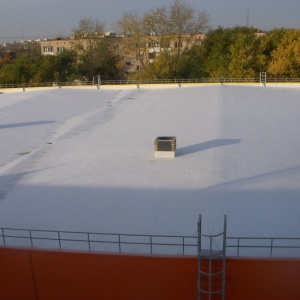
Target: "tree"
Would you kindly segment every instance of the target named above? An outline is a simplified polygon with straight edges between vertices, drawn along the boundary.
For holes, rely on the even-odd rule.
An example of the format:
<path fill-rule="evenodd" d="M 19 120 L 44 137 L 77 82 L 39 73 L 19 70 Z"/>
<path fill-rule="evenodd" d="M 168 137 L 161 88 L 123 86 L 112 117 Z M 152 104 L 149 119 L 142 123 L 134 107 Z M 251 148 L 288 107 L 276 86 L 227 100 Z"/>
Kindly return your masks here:
<path fill-rule="evenodd" d="M 146 33 L 149 37 L 149 39 L 151 46 L 155 45 L 159 50 L 159 52 L 168 51 L 170 47 L 171 37 L 171 32 L 169 18 L 169 14 L 167 8 L 164 6 L 155 10 L 151 10 L 147 13 L 144 14 L 143 21 Z"/>
<path fill-rule="evenodd" d="M 271 54 L 272 59 L 268 67 L 267 71 L 271 74 L 275 76 L 294 77 L 300 76 L 300 30 L 290 29 L 289 28 L 276 49 Z"/>
<path fill-rule="evenodd" d="M 100 36 L 104 33 L 105 25 L 102 21 L 101 23 L 97 18 L 96 20 L 91 17 L 87 18 L 85 18 L 80 20 L 77 27 L 73 28 L 73 33 L 75 37 L 75 39 L 82 39 L 86 38 L 90 39 L 95 38 Z"/>
<path fill-rule="evenodd" d="M 92 48 L 89 48 L 81 53 L 78 60 L 78 73 L 81 77 L 86 78 L 90 80 L 97 75 L 101 75 L 101 79 L 114 79 L 120 77 L 119 68 L 119 61 L 120 59 L 118 55 L 114 50 L 111 39 L 109 38 L 104 38 L 96 40 L 97 41 Z"/>
<path fill-rule="evenodd" d="M 231 30 L 220 27 L 216 29 L 209 31 L 204 41 L 202 53 L 204 65 L 204 72 L 210 77 L 225 77 L 229 76 L 228 67 L 230 55 L 230 46 L 231 42 L 229 34 Z"/>
<path fill-rule="evenodd" d="M 201 45 L 195 44 L 189 49 L 181 56 L 181 61 L 180 68 L 178 72 L 178 77 L 183 78 L 198 78 L 205 77 L 209 76 L 205 73 L 204 69 L 203 52 L 203 46 Z"/>
<path fill-rule="evenodd" d="M 70 81 L 75 78 L 76 70 L 76 56 L 75 52 L 66 50 L 62 52 L 57 56 L 42 56 L 36 61 L 37 66 L 37 70 L 33 78 L 33 82 L 63 82 Z"/>
<path fill-rule="evenodd" d="M 255 67 L 256 53 L 257 46 L 256 46 L 258 39 L 255 34 L 256 30 L 255 28 L 243 27 L 224 28 L 220 27 L 210 31 L 204 41 L 203 48 L 202 47 L 203 54 L 202 58 L 203 70 L 209 77 L 215 77 L 219 78 L 224 77 L 236 77 L 240 78 L 245 77 L 253 77 L 257 71 Z"/>
<path fill-rule="evenodd" d="M 283 38 L 286 34 L 287 33 L 287 29 L 286 29 L 280 28 L 282 29 L 274 29 L 268 32 L 263 36 L 255 40 L 255 55 L 254 64 L 256 72 L 266 72 L 270 63 L 272 59 L 272 55 L 273 51 L 277 49 L 278 46 L 281 42 Z"/>
<path fill-rule="evenodd" d="M 77 27 L 73 28 L 73 32 L 74 38 L 72 45 L 72 50 L 79 54 L 89 49 L 91 49 L 95 47 L 99 40 L 99 39 L 104 37 L 104 31 L 105 25 L 97 19 L 96 20 L 91 17 L 87 18 L 85 18 L 80 20 Z"/>
<path fill-rule="evenodd" d="M 13 63 L 6 64 L 1 68 L 0 81 L 2 83 L 12 84 L 27 83 L 32 82 L 33 75 L 35 74 L 36 70 L 36 64 L 35 64 L 33 59 L 26 57 L 22 57 L 22 56 L 15 59 Z"/>
<path fill-rule="evenodd" d="M 102 23 L 98 20 L 95 20 L 90 17 L 79 21 L 78 27 L 72 30 L 75 36 L 73 44 L 73 52 L 77 54 L 76 58 L 77 74 L 80 78 L 91 80 L 94 76 L 99 75 L 104 79 L 112 79 L 119 76 L 119 70 L 120 66 L 119 61 L 119 55 L 114 44 L 113 38 L 105 37 L 104 32 L 104 23 Z M 67 75 L 68 71 L 66 71 Z"/>
<path fill-rule="evenodd" d="M 185 2 L 181 2 L 180 0 L 175 0 L 171 5 L 169 15 L 170 29 L 173 34 L 174 39 L 178 46 L 176 47 L 177 51 L 177 54 L 181 55 L 185 51 L 186 51 L 195 40 L 197 34 L 207 29 L 208 27 L 209 19 L 208 15 L 205 10 L 200 12 L 196 12 L 196 10 Z"/>
<path fill-rule="evenodd" d="M 160 42 L 160 45 L 164 45 L 163 48 L 171 42 L 174 44 L 177 54 L 180 55 L 189 49 L 198 39 L 198 34 L 208 29 L 209 19 L 208 15 L 205 10 L 199 12 L 192 6 L 179 0 L 175 0 L 168 8 L 164 6 L 145 14 L 143 19 L 147 33 L 154 33 L 154 36 L 157 36 Z"/>
<path fill-rule="evenodd" d="M 234 37 L 230 46 L 229 45 L 230 56 L 230 60 L 228 66 L 229 76 L 235 78 L 239 78 L 254 77 L 255 71 L 253 68 L 254 51 L 254 47 L 255 43 L 254 42 L 256 38 L 255 35 L 255 29 L 246 27 L 236 27 L 232 32 Z"/>
<path fill-rule="evenodd" d="M 37 72 L 34 74 L 33 81 L 38 83 L 43 82 L 55 82 L 59 80 L 57 79 L 55 75 L 57 71 L 58 65 L 56 56 L 46 55 L 48 56 L 42 56 L 37 60 L 37 64 L 38 68 L 37 67 Z"/>
<path fill-rule="evenodd" d="M 1 52 L 0 59 L 0 67 L 5 64 L 11 63 L 12 62 L 12 58 L 11 54 L 7 52 L 3 52 L 2 54 Z"/>
<path fill-rule="evenodd" d="M 168 65 L 171 69 L 166 73 L 171 74 L 179 74 L 180 66 L 182 62 L 180 57 L 194 44 L 199 41 L 199 33 L 207 29 L 208 25 L 208 16 L 206 11 L 197 12 L 195 8 L 180 0 L 176 0 L 167 7 L 163 6 L 145 13 L 143 17 L 139 17 L 134 13 L 124 13 L 121 18 L 117 23 L 118 31 L 122 33 L 124 37 L 124 42 L 127 53 L 133 53 L 133 58 L 137 59 L 143 71 L 142 77 L 149 71 L 149 76 L 160 73 L 156 66 L 149 66 L 150 62 L 164 67 L 165 72 Z M 153 53 L 154 62 L 149 57 L 149 48 L 153 48 L 157 49 Z"/>
<path fill-rule="evenodd" d="M 141 67 L 145 67 L 146 63 L 148 62 L 148 58 L 146 46 L 147 40 L 145 37 L 146 33 L 143 21 L 143 19 L 139 17 L 136 13 L 129 13 L 125 12 L 119 21 L 117 21 L 116 26 L 118 30 L 124 37 L 123 43 L 124 47 L 123 51 L 127 56 L 131 56 L 132 60 L 137 60 Z"/>

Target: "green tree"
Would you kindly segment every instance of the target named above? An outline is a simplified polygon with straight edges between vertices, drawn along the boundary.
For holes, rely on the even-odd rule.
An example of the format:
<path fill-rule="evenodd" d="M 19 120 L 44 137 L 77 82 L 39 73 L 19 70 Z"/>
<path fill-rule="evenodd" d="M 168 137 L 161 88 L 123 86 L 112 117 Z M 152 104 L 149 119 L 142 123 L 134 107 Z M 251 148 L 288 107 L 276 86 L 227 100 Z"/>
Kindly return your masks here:
<path fill-rule="evenodd" d="M 60 82 L 72 81 L 72 80 L 76 79 L 77 73 L 77 53 L 72 50 L 66 50 L 62 52 L 57 56 L 57 68 L 56 72 L 57 76 L 57 80 Z"/>
<path fill-rule="evenodd" d="M 254 67 L 257 73 L 260 72 L 266 72 L 271 61 L 273 51 L 276 50 L 281 41 L 285 35 L 287 31 L 287 29 L 280 28 L 282 29 L 274 29 L 268 32 L 264 35 L 257 39 L 255 43 L 255 52 Z"/>
<path fill-rule="evenodd" d="M 218 78 L 225 77 L 253 77 L 256 72 L 256 66 L 255 64 L 257 44 L 256 30 L 253 28 L 244 27 L 224 28 L 220 27 L 210 31 L 204 41 L 203 48 L 203 54 L 202 58 L 203 70 L 209 77 L 214 77 Z"/>
<path fill-rule="evenodd" d="M 209 31 L 204 41 L 203 46 L 203 52 L 204 72 L 210 77 L 228 77 L 229 73 L 228 68 L 230 56 L 230 48 L 232 36 L 231 38 L 230 33 L 230 29 L 226 29 L 221 27 L 217 28 L 217 29 Z"/>
<path fill-rule="evenodd" d="M 178 77 L 183 78 L 195 78 L 208 77 L 208 73 L 205 73 L 204 67 L 203 54 L 202 56 L 203 50 L 203 46 L 201 45 L 197 45 L 197 44 L 193 46 L 181 56 L 181 59 L 180 68 L 178 72 Z"/>
<path fill-rule="evenodd" d="M 34 60 L 27 57 L 23 57 L 21 56 L 14 60 L 13 63 L 7 64 L 6 64 L 1 68 L 0 81 L 1 83 L 12 84 L 27 83 L 32 82 L 33 75 L 35 74 L 36 70 L 36 65 Z"/>
<path fill-rule="evenodd" d="M 101 78 L 105 80 L 110 79 L 115 79 L 120 77 L 119 63 L 120 59 L 118 54 L 115 51 L 110 38 L 102 38 L 97 41 L 92 48 L 87 49 L 80 54 L 78 60 L 78 74 L 83 78 L 90 80 L 97 75 L 101 75 Z"/>
<path fill-rule="evenodd" d="M 55 73 L 57 72 L 57 68 L 58 64 L 57 63 L 57 57 L 55 56 L 48 55 L 46 56 L 41 56 L 37 61 L 38 68 L 36 73 L 34 74 L 33 81 L 38 83 L 45 82 L 53 82 L 57 81 L 55 77 Z"/>
<path fill-rule="evenodd" d="M 59 73 L 61 78 L 65 77 L 70 78 L 70 69 L 73 75 L 76 74 L 80 78 L 91 80 L 95 75 L 101 75 L 102 79 L 112 79 L 120 77 L 120 60 L 118 51 L 113 38 L 105 37 L 104 32 L 104 24 L 97 20 L 90 18 L 80 20 L 78 25 L 73 31 L 75 38 L 73 45 L 73 53 L 77 53 L 76 62 L 76 68 L 74 68 L 74 60 L 72 56 L 71 62 L 69 62 L 70 56 L 64 58 L 60 64 L 65 70 Z M 65 61 L 65 64 L 61 63 Z"/>
<path fill-rule="evenodd" d="M 34 82 L 61 82 L 70 81 L 75 78 L 76 74 L 76 56 L 75 52 L 71 51 L 65 51 L 56 56 L 41 56 L 36 62 L 38 67 L 36 72 L 33 78 Z"/>
<path fill-rule="evenodd" d="M 240 27 L 236 27 L 231 33 L 234 37 L 230 46 L 229 45 L 230 58 L 228 66 L 229 77 L 239 78 L 254 77 L 255 75 L 254 65 L 253 65 L 255 46 L 255 41 L 256 37 L 254 28 Z"/>
<path fill-rule="evenodd" d="M 271 56 L 271 62 L 269 63 L 267 72 L 274 76 L 295 77 L 300 76 L 300 30 L 290 29 L 286 31 L 284 36 L 281 40 L 277 48 L 272 51 Z"/>

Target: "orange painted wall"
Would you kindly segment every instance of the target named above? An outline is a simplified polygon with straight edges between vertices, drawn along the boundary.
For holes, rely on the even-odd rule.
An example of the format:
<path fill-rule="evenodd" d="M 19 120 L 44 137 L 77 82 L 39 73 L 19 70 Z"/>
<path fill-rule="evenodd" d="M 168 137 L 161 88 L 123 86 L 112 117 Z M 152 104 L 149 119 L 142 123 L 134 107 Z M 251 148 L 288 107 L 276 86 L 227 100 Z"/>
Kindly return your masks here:
<path fill-rule="evenodd" d="M 291 300 L 300 300 L 300 259 L 252 259 L 230 258 L 227 259 L 226 278 L 226 293 L 227 299 L 260 300 L 280 300 L 284 299 Z"/>
<path fill-rule="evenodd" d="M 144 299 L 195 299 L 196 295 L 197 265 L 195 258 L 181 257 L 168 257 L 121 255 L 100 254 L 69 252 L 42 251 L 29 249 L 16 249 L 0 248 L 0 299 L 11 299 L 15 300 L 30 299 L 102 299 L 121 299 L 125 300 Z"/>
<path fill-rule="evenodd" d="M 149 256 L 140 256 L 116 254 L 104 254 L 88 253 L 11 248 L 1 247 L 0 252 L 0 300 L 47 299 L 103 299 L 107 300 L 114 299 L 131 300 L 140 299 L 159 300 L 166 299 L 179 300 L 197 299 L 197 257 Z M 264 300 L 280 300 L 284 299 L 295 300 L 300 299 L 300 259 L 287 259 L 283 260 L 267 259 L 249 259 L 227 258 L 226 285 L 226 299 L 231 300 L 249 299 Z"/>

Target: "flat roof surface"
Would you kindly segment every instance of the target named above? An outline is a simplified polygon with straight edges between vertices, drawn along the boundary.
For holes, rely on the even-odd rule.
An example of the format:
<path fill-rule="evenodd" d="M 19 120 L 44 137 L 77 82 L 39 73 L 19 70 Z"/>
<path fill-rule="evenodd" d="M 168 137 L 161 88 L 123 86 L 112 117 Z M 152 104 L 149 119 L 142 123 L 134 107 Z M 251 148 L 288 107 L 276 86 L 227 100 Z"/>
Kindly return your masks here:
<path fill-rule="evenodd" d="M 0 95 L 0 227 L 35 229 L 119 233 L 177 235 L 196 235 L 198 215 L 202 213 L 204 233 L 216 233 L 223 229 L 223 216 L 227 215 L 227 231 L 229 236 L 278 237 L 299 237 L 300 219 L 300 88 L 222 85 L 200 86 L 162 87 L 79 89 L 49 89 L 21 92 L 5 92 Z M 175 159 L 154 159 L 154 139 L 159 136 L 176 136 L 177 147 Z"/>

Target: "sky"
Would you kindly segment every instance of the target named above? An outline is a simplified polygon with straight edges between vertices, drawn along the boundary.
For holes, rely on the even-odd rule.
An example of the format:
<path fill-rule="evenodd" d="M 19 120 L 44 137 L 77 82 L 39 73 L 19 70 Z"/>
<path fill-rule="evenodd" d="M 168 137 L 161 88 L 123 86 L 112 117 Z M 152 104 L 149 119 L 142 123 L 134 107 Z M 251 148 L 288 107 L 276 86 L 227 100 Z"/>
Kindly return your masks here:
<path fill-rule="evenodd" d="M 13 0 L 7 1 L 1 0 L 0 11 L 0 43 L 9 42 L 16 40 L 54 37 L 70 35 L 73 29 L 81 19 L 91 17 L 105 23 L 107 31 L 114 30 L 114 25 L 124 12 L 136 12 L 141 15 L 149 10 L 164 6 L 168 6 L 174 0 L 153 0 L 149 1 L 135 0 L 113 0 L 112 2 L 104 0 L 50 0 Z M 269 30 L 275 28 L 287 27 L 300 28 L 300 0 L 236 0 L 182 0 L 192 6 L 198 11 L 206 10 L 210 18 L 210 25 L 214 28 L 219 26 L 230 27 L 249 24 L 262 30 Z"/>

